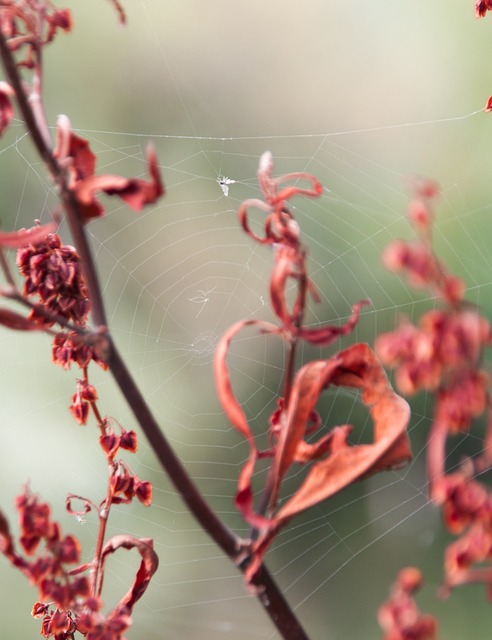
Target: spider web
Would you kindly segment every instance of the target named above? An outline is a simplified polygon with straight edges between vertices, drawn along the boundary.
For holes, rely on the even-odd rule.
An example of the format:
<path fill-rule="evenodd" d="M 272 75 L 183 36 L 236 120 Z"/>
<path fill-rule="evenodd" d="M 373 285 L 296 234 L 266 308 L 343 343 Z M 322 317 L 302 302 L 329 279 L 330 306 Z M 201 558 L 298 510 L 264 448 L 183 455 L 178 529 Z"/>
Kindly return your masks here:
<path fill-rule="evenodd" d="M 347 2 L 311 0 L 295 10 L 279 0 L 238 2 L 187 0 L 171 5 L 153 0 L 128 1 L 128 28 L 118 28 L 109 2 L 85 0 L 83 8 L 73 2 L 76 32 L 54 44 L 46 56 L 47 110 L 53 121 L 63 111 L 98 155 L 98 172 L 144 177 L 146 144 L 153 140 L 167 188 L 165 199 L 137 216 L 112 199 L 105 200 L 108 214 L 88 227 L 103 287 L 111 329 L 161 426 L 209 502 L 239 534 L 248 530 L 232 506 L 237 477 L 248 451 L 225 419 L 215 395 L 211 367 L 216 341 L 230 324 L 242 318 L 269 318 L 268 285 L 272 256 L 266 248 L 255 246 L 239 229 L 236 212 L 242 199 L 259 196 L 256 180 L 257 159 L 267 148 L 273 152 L 276 174 L 305 170 L 316 175 L 325 187 L 321 199 L 295 201 L 295 212 L 309 250 L 310 272 L 321 293 L 322 303 L 310 308 L 309 324 L 346 322 L 353 302 L 371 298 L 353 335 L 336 345 L 336 349 L 358 340 L 372 343 L 379 332 L 391 329 L 401 313 L 415 320 L 436 302 L 383 270 L 379 255 L 390 239 L 412 236 L 404 215 L 407 198 L 403 179 L 414 171 L 438 179 L 443 189 L 435 235 L 438 254 L 468 283 L 468 297 L 491 318 L 490 179 L 492 124 L 481 107 L 489 90 L 481 72 L 491 26 L 474 20 L 472 3 L 417 0 L 398 7 L 388 0 L 357 6 Z M 476 640 L 490 635 L 483 589 L 468 587 L 453 593 L 448 604 L 436 599 L 446 540 L 436 511 L 427 503 L 424 442 L 430 422 L 431 400 L 423 394 L 412 400 L 411 436 L 415 459 L 406 468 L 362 481 L 293 521 L 279 536 L 266 561 L 312 639 L 380 638 L 375 613 L 398 569 L 410 563 L 423 568 L 427 583 L 419 602 L 423 608 L 440 615 L 443 638 L 468 638 L 472 624 Z M 134 472 L 154 485 L 154 505 L 114 508 L 108 535 L 124 532 L 154 539 L 161 567 L 136 611 L 128 638 L 272 639 L 278 637 L 238 574 L 188 513 L 142 436 Z M 63 513 L 68 491 L 101 500 L 107 474 L 93 428 L 76 426 L 66 411 L 78 372 L 62 372 L 49 363 L 49 338 L 1 331 L 2 365 L 0 482 L 2 508 L 13 519 L 12 501 L 25 481 L 53 505 L 54 517 L 82 540 L 89 560 L 98 525 L 91 513 L 80 523 Z M 1 141 L 2 228 L 29 226 L 34 217 L 46 221 L 56 204 L 55 193 L 23 130 L 18 120 Z M 256 434 L 264 434 L 282 382 L 283 354 L 276 341 L 246 333 L 235 341 L 230 361 L 235 385 Z M 7 637 L 39 638 L 38 624 L 28 616 L 35 595 L 5 562 L 0 569 L 1 622 Z M 356 425 L 355 437 L 363 441 L 371 427 L 356 395 L 341 391 L 326 395 L 319 407 L 326 427 L 346 422 Z M 108 605 L 126 591 L 137 566 L 137 558 L 122 553 L 111 559 L 104 597 Z M 103 410 L 131 429 L 135 420 L 107 374 L 92 371 Z M 449 451 L 451 466 L 480 448 L 480 425 Z M 303 349 L 298 361 L 330 356 L 335 350 Z M 301 475 L 288 480 L 287 495 L 298 485 Z"/>

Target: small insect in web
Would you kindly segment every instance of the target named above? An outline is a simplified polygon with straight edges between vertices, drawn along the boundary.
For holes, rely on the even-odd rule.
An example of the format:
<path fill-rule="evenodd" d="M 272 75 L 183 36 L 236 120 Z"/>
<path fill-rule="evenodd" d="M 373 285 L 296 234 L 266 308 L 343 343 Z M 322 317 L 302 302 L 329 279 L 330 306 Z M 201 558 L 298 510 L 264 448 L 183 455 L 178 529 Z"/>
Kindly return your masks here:
<path fill-rule="evenodd" d="M 229 193 L 229 185 L 234 184 L 236 181 L 225 176 L 219 175 L 219 176 L 216 181 L 218 183 L 222 190 L 223 194 L 227 197 Z"/>

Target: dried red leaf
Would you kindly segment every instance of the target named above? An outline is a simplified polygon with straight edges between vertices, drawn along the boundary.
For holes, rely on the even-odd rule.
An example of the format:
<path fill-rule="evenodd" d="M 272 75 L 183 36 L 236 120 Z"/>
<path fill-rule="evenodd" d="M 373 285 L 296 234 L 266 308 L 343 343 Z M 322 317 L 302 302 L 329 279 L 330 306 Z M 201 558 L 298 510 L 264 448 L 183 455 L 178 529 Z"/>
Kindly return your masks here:
<path fill-rule="evenodd" d="M 363 300 L 352 306 L 352 314 L 346 323 L 341 326 L 335 326 L 329 325 L 313 328 L 307 328 L 303 327 L 299 329 L 298 334 L 299 337 L 314 345 L 321 346 L 327 346 L 333 343 L 335 340 L 352 332 L 358 321 L 361 308 L 372 303 L 368 300 Z"/>
<path fill-rule="evenodd" d="M 420 612 L 413 598 L 412 594 L 422 586 L 422 577 L 420 571 L 413 567 L 407 567 L 399 572 L 396 580 L 391 589 L 390 597 L 378 610 L 378 621 L 384 632 L 384 640 L 437 640 L 438 634 L 438 626 L 434 617 Z"/>
<path fill-rule="evenodd" d="M 76 196 L 90 217 L 95 217 L 90 212 L 95 203 L 95 193 L 101 191 L 109 195 L 116 195 L 123 199 L 133 210 L 140 211 L 144 205 L 155 202 L 165 191 L 161 180 L 154 148 L 150 145 L 147 150 L 147 157 L 150 176 L 150 181 L 134 178 L 125 178 L 113 175 L 94 175 L 77 182 L 75 189 Z"/>
<path fill-rule="evenodd" d="M 298 513 L 326 499 L 360 478 L 382 470 L 397 468 L 411 459 L 411 451 L 406 429 L 410 414 L 408 404 L 392 390 L 385 373 L 375 354 L 366 344 L 356 344 L 326 361 L 317 361 L 307 364 L 297 374 L 292 391 L 284 434 L 277 450 L 275 461 L 276 477 L 280 480 L 293 461 L 305 430 L 307 418 L 318 400 L 320 393 L 331 385 L 362 389 L 362 401 L 369 406 L 374 425 L 372 444 L 350 445 L 346 442 L 347 428 L 343 429 L 334 439 L 328 457 L 314 464 L 301 487 L 280 510 L 275 518 L 277 523 L 282 523 Z"/>
<path fill-rule="evenodd" d="M 130 614 L 136 602 L 142 597 L 148 586 L 152 577 L 157 570 L 159 562 L 158 557 L 153 548 L 153 541 L 149 538 L 145 538 L 139 539 L 129 535 L 119 535 L 113 537 L 107 541 L 103 549 L 101 559 L 101 567 L 103 568 L 108 555 L 113 553 L 121 548 L 129 550 L 136 549 L 140 555 L 142 559 L 134 581 L 130 589 L 119 602 L 115 608 L 115 611 L 124 611 L 128 614 Z"/>
<path fill-rule="evenodd" d="M 13 541 L 10 533 L 8 521 L 2 512 L 0 510 L 0 552 L 8 557 L 12 554 L 13 550 Z"/>
<path fill-rule="evenodd" d="M 115 175 L 95 175 L 95 157 L 90 149 L 88 141 L 74 134 L 67 116 L 59 116 L 57 127 L 57 142 L 55 154 L 61 164 L 65 164 L 70 172 L 70 187 L 73 191 L 78 201 L 84 222 L 100 216 L 104 213 L 104 208 L 96 197 L 96 192 L 103 192 L 109 195 L 117 195 L 127 203 L 134 211 L 139 211 L 147 204 L 151 204 L 164 194 L 164 186 L 162 181 L 155 151 L 152 145 L 147 146 L 147 160 L 150 177 L 149 181 L 138 178 L 126 178 Z"/>
<path fill-rule="evenodd" d="M 126 16 L 123 8 L 121 4 L 118 0 L 110 0 L 118 13 L 121 25 L 126 23 Z"/>
<path fill-rule="evenodd" d="M 69 167 L 71 179 L 71 186 L 79 180 L 92 176 L 95 172 L 96 160 L 95 154 L 91 151 L 88 140 L 79 136 L 72 131 L 69 119 L 62 114 L 58 119 L 57 124 L 57 135 L 56 146 L 54 152 L 54 156 L 62 162 L 66 162 L 70 159 Z"/>
<path fill-rule="evenodd" d="M 102 448 L 105 454 L 109 459 L 113 459 L 118 451 L 120 444 L 121 436 L 116 435 L 113 431 L 110 431 L 105 434 L 101 435 L 99 439 Z"/>
<path fill-rule="evenodd" d="M 476 0 L 475 9 L 475 13 L 476 17 L 481 18 L 479 17 L 484 17 L 487 11 L 492 11 L 492 0 Z"/>
<path fill-rule="evenodd" d="M 137 437 L 136 432 L 132 430 L 128 431 L 124 430 L 121 435 L 120 445 L 122 449 L 124 449 L 134 453 L 137 451 Z"/>
<path fill-rule="evenodd" d="M 138 479 L 135 484 L 135 494 L 139 501 L 146 506 L 150 506 L 152 501 L 152 484 L 147 481 L 141 481 Z"/>
<path fill-rule="evenodd" d="M 33 606 L 31 613 L 32 617 L 37 618 L 39 618 L 45 616 L 49 610 L 50 606 L 45 604 L 41 602 L 36 602 Z"/>
<path fill-rule="evenodd" d="M 80 518 L 90 512 L 93 506 L 94 506 L 91 501 L 81 496 L 73 494 L 69 494 L 66 499 L 66 509 L 69 514 L 74 515 Z M 71 503 L 73 499 L 83 501 L 83 509 L 73 509 Z"/>
<path fill-rule="evenodd" d="M 231 423 L 248 442 L 250 449 L 249 456 L 239 475 L 236 497 L 236 506 L 246 520 L 255 526 L 263 527 L 269 524 L 269 520 L 258 515 L 254 512 L 253 497 L 251 486 L 251 480 L 258 454 L 256 444 L 245 414 L 233 391 L 226 359 L 230 344 L 235 335 L 244 328 L 249 326 L 258 328 L 264 333 L 278 333 L 278 328 L 269 323 L 253 320 L 243 320 L 232 325 L 219 341 L 215 354 L 214 367 L 215 380 L 218 396 L 227 417 Z"/>
<path fill-rule="evenodd" d="M 245 580 L 251 584 L 267 549 L 278 532 L 292 517 L 332 496 L 354 482 L 376 472 L 400 467 L 412 457 L 406 429 L 410 414 L 408 404 L 392 390 L 382 366 L 372 350 L 366 344 L 356 344 L 327 360 L 314 361 L 301 368 L 295 377 L 273 461 L 271 477 L 271 495 L 268 520 L 254 513 L 252 504 L 241 505 L 243 516 L 261 532 L 251 547 L 251 561 L 245 572 Z M 338 426 L 314 444 L 307 444 L 304 439 L 313 411 L 322 391 L 332 385 L 360 389 L 363 402 L 369 407 L 373 423 L 373 442 L 369 444 L 350 445 L 347 439 L 353 427 L 347 425 Z M 302 485 L 286 503 L 276 512 L 282 479 L 294 462 L 313 462 Z M 253 456 L 249 458 L 241 477 L 243 495 L 250 495 Z"/>
<path fill-rule="evenodd" d="M 10 99 L 14 94 L 12 87 L 4 81 L 0 81 L 0 137 L 9 125 L 13 117 L 14 113 L 12 103 Z"/>
<path fill-rule="evenodd" d="M 54 232 L 56 225 L 53 223 L 49 223 L 44 225 L 36 225 L 31 228 L 27 229 L 24 228 L 18 231 L 10 232 L 0 232 L 0 247 L 17 249 L 30 244 L 35 244 L 45 239 L 49 234 Z"/>
<path fill-rule="evenodd" d="M 38 323 L 31 320 L 21 315 L 6 308 L 0 308 L 0 324 L 10 329 L 22 331 L 35 331 L 44 330 L 44 327 Z"/>
<path fill-rule="evenodd" d="M 67 631 L 71 627 L 73 623 L 70 617 L 66 611 L 56 610 L 51 617 L 51 621 L 49 631 L 53 634 L 61 634 Z"/>
<path fill-rule="evenodd" d="M 78 540 L 72 535 L 68 535 L 60 542 L 59 549 L 59 558 L 62 563 L 78 563 L 80 560 L 80 544 Z"/>
<path fill-rule="evenodd" d="M 220 340 L 215 357 L 215 377 L 219 399 L 229 420 L 249 443 L 250 454 L 239 476 L 236 503 L 244 518 L 261 532 L 253 547 L 253 559 L 246 573 L 246 580 L 251 581 L 267 548 L 279 528 L 295 515 L 333 495 L 356 480 L 376 472 L 401 466 L 411 458 L 411 453 L 406 428 L 409 418 L 408 404 L 393 392 L 382 366 L 372 350 L 366 344 L 355 345 L 329 359 L 308 363 L 298 372 L 291 389 L 288 408 L 281 404 L 272 418 L 272 427 L 278 439 L 272 467 L 271 500 L 267 518 L 255 512 L 251 482 L 256 461 L 259 455 L 247 418 L 233 391 L 226 360 L 230 342 L 237 333 L 246 326 L 256 327 L 267 333 L 277 333 L 275 326 L 259 321 L 242 321 L 233 325 Z M 304 439 L 316 414 L 315 408 L 322 391 L 332 385 L 361 389 L 363 402 L 369 406 L 374 425 L 373 443 L 352 446 L 346 441 L 352 427 L 346 425 L 337 427 L 314 443 L 307 443 Z M 281 481 L 294 462 L 314 462 L 301 488 L 275 513 Z"/>

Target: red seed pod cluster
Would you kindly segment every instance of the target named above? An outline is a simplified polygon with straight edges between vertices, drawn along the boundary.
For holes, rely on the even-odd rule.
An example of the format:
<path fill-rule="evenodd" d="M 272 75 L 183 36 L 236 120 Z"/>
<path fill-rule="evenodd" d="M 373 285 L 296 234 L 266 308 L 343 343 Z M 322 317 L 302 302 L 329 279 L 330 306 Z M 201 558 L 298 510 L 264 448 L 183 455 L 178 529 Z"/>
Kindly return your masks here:
<path fill-rule="evenodd" d="M 483 17 L 486 15 L 487 11 L 492 11 L 492 0 L 476 0 L 475 7 L 475 14 L 477 18 Z"/>
<path fill-rule="evenodd" d="M 442 302 L 444 308 L 432 310 L 424 314 L 416 326 L 404 317 L 396 330 L 380 335 L 376 342 L 376 352 L 385 364 L 395 369 L 395 380 L 400 391 L 406 394 L 412 394 L 420 390 L 436 392 L 435 420 L 446 432 L 453 433 L 468 429 L 472 420 L 483 413 L 488 405 L 490 378 L 482 366 L 484 349 L 492 343 L 492 334 L 490 324 L 479 311 L 464 300 L 465 285 L 461 280 L 449 272 L 442 262 L 435 256 L 430 242 L 433 216 L 430 200 L 438 194 L 434 182 L 426 206 L 429 212 L 425 229 L 412 216 L 413 207 L 409 206 L 409 217 L 418 234 L 417 240 L 412 242 L 396 241 L 390 244 L 383 254 L 383 261 L 390 270 L 397 272 L 403 270 L 413 286 L 429 288 Z M 430 447 L 441 447 L 442 441 L 430 441 Z M 443 469 L 434 469 L 434 480 L 443 473 Z M 421 201 L 421 192 L 414 194 L 412 202 Z"/>
<path fill-rule="evenodd" d="M 438 628 L 436 620 L 431 616 L 420 612 L 413 597 L 413 593 L 422 587 L 422 577 L 420 571 L 413 567 L 407 567 L 399 572 L 396 580 L 391 589 L 389 598 L 380 608 L 378 612 L 378 621 L 384 632 L 383 640 L 437 640 L 438 634 Z"/>
<path fill-rule="evenodd" d="M 415 325 L 403 317 L 396 330 L 379 336 L 376 342 L 376 351 L 383 362 L 395 370 L 395 382 L 400 391 L 409 395 L 421 390 L 433 392 L 435 397 L 433 421 L 428 435 L 427 465 L 431 499 L 441 508 L 444 523 L 449 532 L 460 537 L 446 548 L 444 563 L 444 580 L 441 593 L 445 595 L 455 586 L 466 583 L 484 582 L 492 594 L 492 493 L 486 485 L 476 480 L 474 476 L 490 466 L 492 459 L 492 419 L 490 389 L 490 376 L 484 363 L 484 352 L 492 343 L 491 326 L 479 310 L 464 300 L 465 287 L 461 280 L 450 273 L 433 252 L 431 238 L 433 215 L 431 200 L 438 194 L 434 186 L 425 201 L 427 213 L 424 217 L 413 215 L 419 206 L 411 204 L 408 210 L 409 219 L 417 232 L 418 239 L 411 243 L 400 241 L 393 242 L 382 256 L 387 267 L 394 271 L 404 271 L 413 285 L 430 289 L 441 303 L 442 307 L 426 312 Z M 471 429 L 474 418 L 486 417 L 487 429 L 482 453 L 473 460 L 465 460 L 458 471 L 448 473 L 446 467 L 446 443 L 450 436 Z M 422 194 L 414 192 L 412 203 L 422 200 Z"/>
<path fill-rule="evenodd" d="M 60 237 L 54 233 L 50 233 L 42 240 L 34 244 L 30 244 L 18 250 L 17 257 L 17 264 L 20 272 L 25 278 L 23 293 L 27 296 L 35 296 L 39 298 L 41 310 L 34 308 L 31 312 L 29 318 L 49 328 L 55 324 L 57 316 L 81 325 L 85 324 L 90 310 L 90 304 L 87 287 L 82 273 L 78 254 L 72 246 L 62 244 Z M 48 315 L 41 314 L 43 309 Z"/>

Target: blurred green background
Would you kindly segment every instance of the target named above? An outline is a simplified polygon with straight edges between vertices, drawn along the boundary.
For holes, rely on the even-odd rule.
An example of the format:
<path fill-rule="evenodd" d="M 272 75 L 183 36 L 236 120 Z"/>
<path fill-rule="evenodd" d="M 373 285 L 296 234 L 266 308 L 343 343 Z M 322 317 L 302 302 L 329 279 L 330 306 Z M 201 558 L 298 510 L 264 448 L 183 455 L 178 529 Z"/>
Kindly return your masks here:
<path fill-rule="evenodd" d="M 212 354 L 218 337 L 233 322 L 244 317 L 271 317 L 267 303 L 271 255 L 240 234 L 235 211 L 243 198 L 258 196 L 255 174 L 259 155 L 267 148 L 275 155 L 277 172 L 308 170 L 318 176 L 326 189 L 320 200 L 294 203 L 309 248 L 311 272 L 321 292 L 322 304 L 310 311 L 309 322 L 344 322 L 358 298 L 372 299 L 351 339 L 373 341 L 378 332 L 392 328 L 399 313 L 415 318 L 435 303 L 380 267 L 380 252 L 393 237 L 412 237 L 403 215 L 407 200 L 404 177 L 415 172 L 436 178 L 442 187 L 435 240 L 440 255 L 468 284 L 468 297 L 491 316 L 491 200 L 492 120 L 481 109 L 492 90 L 491 52 L 492 18 L 475 20 L 472 0 L 352 3 L 341 0 L 308 0 L 301 4 L 279 1 L 124 0 L 129 25 L 121 27 L 109 0 L 67 1 L 76 24 L 72 35 L 61 35 L 45 53 L 45 103 L 50 125 L 64 112 L 98 154 L 98 172 L 145 176 L 144 149 L 151 138 L 156 146 L 167 190 L 164 200 L 137 216 L 112 199 L 103 200 L 109 214 L 88 226 L 114 334 L 161 425 L 209 500 L 236 531 L 247 532 L 232 506 L 237 474 L 247 452 L 222 415 L 211 379 Z M 431 413 L 431 399 L 421 396 L 411 401 L 414 411 L 410 430 L 416 458 L 408 469 L 367 480 L 296 520 L 280 536 L 267 561 L 313 640 L 379 639 L 376 612 L 399 568 L 410 563 L 423 568 L 427 583 L 419 602 L 422 608 L 439 615 L 443 639 L 489 639 L 492 616 L 482 587 L 463 587 L 445 603 L 436 598 L 446 540 L 437 513 L 426 502 L 423 447 Z M 60 371 L 51 364 L 49 337 L 0 332 L 3 378 L 0 396 L 0 506 L 14 523 L 13 499 L 25 482 L 52 504 L 55 517 L 81 538 L 89 561 L 98 526 L 92 513 L 83 526 L 63 512 L 68 490 L 98 500 L 104 495 L 106 471 L 93 426 L 77 427 L 66 412 L 78 373 Z M 153 537 L 162 563 L 150 589 L 136 609 L 128 639 L 247 640 L 277 637 L 256 601 L 248 595 L 238 574 L 188 514 L 142 438 L 134 471 L 155 484 L 154 506 L 146 511 L 141 505 L 114 509 L 109 532 Z M 57 202 L 52 186 L 18 119 L 0 141 L 0 219 L 5 230 L 31 225 L 34 218 L 48 219 Z M 231 362 L 234 379 L 256 432 L 263 434 L 281 384 L 282 354 L 279 345 L 248 333 L 234 345 Z M 39 638 L 39 624 L 29 616 L 36 594 L 6 562 L 0 562 L 0 624 L 5 640 Z M 370 424 L 351 394 L 327 395 L 321 406 L 327 426 L 351 420 L 358 425 L 357 437 L 364 438 Z M 104 411 L 131 429 L 134 419 L 106 373 L 92 372 Z M 108 606 L 127 590 L 138 559 L 121 554 L 110 561 L 105 596 Z M 480 444 L 480 426 L 460 443 L 460 451 L 472 454 Z M 216 181 L 220 173 L 235 180 L 226 198 Z M 334 351 L 303 350 L 302 359 L 326 356 Z M 297 477 L 292 478 L 286 492 L 295 490 Z"/>

